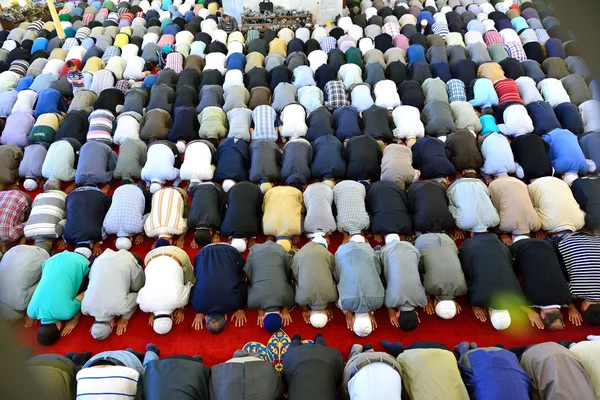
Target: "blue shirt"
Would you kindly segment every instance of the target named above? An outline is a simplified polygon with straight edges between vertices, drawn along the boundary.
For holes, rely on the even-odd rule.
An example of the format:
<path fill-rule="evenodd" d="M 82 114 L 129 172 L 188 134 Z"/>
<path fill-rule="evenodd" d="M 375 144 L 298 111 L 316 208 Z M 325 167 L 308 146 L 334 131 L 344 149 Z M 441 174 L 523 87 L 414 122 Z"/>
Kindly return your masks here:
<path fill-rule="evenodd" d="M 233 53 L 228 57 L 227 58 L 227 68 L 228 70 L 232 70 L 237 69 L 243 72 L 244 72 L 246 63 L 246 57 L 244 54 L 240 53 Z"/>
<path fill-rule="evenodd" d="M 47 113 L 52 113 L 61 114 L 61 112 L 66 112 L 68 107 L 64 100 L 62 96 L 58 91 L 54 89 L 48 88 L 39 93 L 35 110 L 35 116 L 36 120 L 40 115 Z"/>

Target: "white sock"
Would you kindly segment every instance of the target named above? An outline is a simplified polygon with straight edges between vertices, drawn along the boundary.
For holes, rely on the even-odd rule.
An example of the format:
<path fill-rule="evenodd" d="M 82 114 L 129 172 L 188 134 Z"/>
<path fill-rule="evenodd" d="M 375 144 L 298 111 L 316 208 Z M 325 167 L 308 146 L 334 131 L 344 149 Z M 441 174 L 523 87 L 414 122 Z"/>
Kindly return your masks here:
<path fill-rule="evenodd" d="M 587 339 L 590 341 L 600 341 L 600 335 L 589 335 L 588 334 Z"/>

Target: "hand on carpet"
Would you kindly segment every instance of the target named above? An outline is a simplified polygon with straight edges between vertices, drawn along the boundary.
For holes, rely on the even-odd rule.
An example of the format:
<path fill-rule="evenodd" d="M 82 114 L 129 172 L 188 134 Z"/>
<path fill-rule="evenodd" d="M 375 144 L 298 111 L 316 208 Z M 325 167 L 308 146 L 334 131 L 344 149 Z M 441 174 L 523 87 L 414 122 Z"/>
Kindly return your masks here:
<path fill-rule="evenodd" d="M 118 322 L 116 324 L 116 332 L 117 336 L 119 336 L 126 332 L 126 329 L 128 324 L 128 320 L 124 318 L 120 318 Z"/>
<path fill-rule="evenodd" d="M 532 311 L 527 313 L 527 314 L 532 326 L 537 327 L 537 328 L 542 330 L 544 329 L 544 325 L 540 316 L 536 311 L 530 310 Z"/>
<path fill-rule="evenodd" d="M 373 313 L 369 313 L 369 315 L 372 327 L 372 330 L 375 330 L 377 327 L 377 325 L 374 313 L 372 312 Z"/>
<path fill-rule="evenodd" d="M 230 321 L 234 321 L 234 323 L 236 327 L 240 327 L 244 325 L 247 321 L 246 314 L 245 316 L 245 312 L 242 308 L 233 314 Z"/>
<path fill-rule="evenodd" d="M 185 316 L 184 309 L 182 308 L 178 308 L 180 309 L 175 310 L 173 314 L 173 320 L 175 324 L 179 324 L 179 323 L 183 322 Z"/>
<path fill-rule="evenodd" d="M 183 249 L 185 242 L 185 233 L 181 235 L 180 235 L 176 242 L 173 244 L 177 247 Z"/>
<path fill-rule="evenodd" d="M 422 309 L 429 315 L 433 315 L 435 312 L 435 308 L 432 301 L 430 297 L 428 297 L 428 300 L 427 305 Z"/>
<path fill-rule="evenodd" d="M 394 308 L 388 308 L 388 312 L 391 324 L 396 327 L 399 327 L 399 324 L 398 319 L 400 315 L 400 311 L 398 311 Z"/>
<path fill-rule="evenodd" d="M 540 239 L 545 239 L 547 235 L 545 234 L 547 233 L 541 230 L 535 233 L 535 238 Z"/>
<path fill-rule="evenodd" d="M 154 321 L 154 314 L 152 313 L 150 313 L 149 320 L 149 324 L 152 328 L 153 327 Z"/>
<path fill-rule="evenodd" d="M 283 326 L 287 326 L 292 323 L 292 318 L 287 308 L 284 308 L 282 311 L 282 318 Z"/>
<path fill-rule="evenodd" d="M 331 321 L 333 318 L 333 309 L 332 311 L 331 307 L 329 307 L 325 310 L 325 314 L 326 313 L 328 317 L 328 321 Z"/>
<path fill-rule="evenodd" d="M 310 320 L 311 310 L 308 308 L 303 308 L 302 312 L 302 316 L 305 323 L 310 324 Z"/>
<path fill-rule="evenodd" d="M 257 325 L 259 325 L 262 329 L 263 325 L 265 316 L 265 314 L 264 310 L 258 310 L 257 317 Z"/>
<path fill-rule="evenodd" d="M 377 243 L 381 243 L 383 240 L 382 235 L 376 234 L 374 234 L 373 237 L 375 242 Z"/>
<path fill-rule="evenodd" d="M 475 313 L 476 318 L 482 322 L 486 322 L 487 321 L 487 317 L 486 313 L 484 309 L 480 307 L 473 306 L 472 308 L 474 315 Z"/>
<path fill-rule="evenodd" d="M 135 245 L 139 245 L 143 243 L 145 238 L 145 236 L 141 234 L 135 237 Z"/>
<path fill-rule="evenodd" d="M 101 254 L 102 250 L 102 243 L 100 242 L 98 242 L 94 244 L 92 250 L 92 255 L 94 256 L 98 256 Z"/>
<path fill-rule="evenodd" d="M 575 325 L 576 326 L 581 326 L 582 322 L 582 317 L 580 313 L 577 309 L 573 304 L 570 304 L 569 307 L 568 311 L 568 315 L 569 321 Z"/>
<path fill-rule="evenodd" d="M 511 236 L 507 234 L 501 234 L 500 237 L 501 240 L 505 245 L 510 246 L 514 243 L 513 242 Z"/>
<path fill-rule="evenodd" d="M 72 332 L 75 327 L 76 327 L 79 321 L 80 313 L 77 313 L 74 317 L 65 324 L 64 328 L 61 333 L 61 336 L 66 336 Z"/>
<path fill-rule="evenodd" d="M 58 250 L 63 251 L 65 248 L 66 250 L 67 245 L 64 239 L 59 240 L 59 241 L 57 246 Z"/>
<path fill-rule="evenodd" d="M 457 228 L 455 228 L 454 233 L 456 239 L 459 240 L 463 240 L 465 237 L 464 232 L 461 230 Z"/>
<path fill-rule="evenodd" d="M 25 320 L 24 325 L 25 328 L 29 328 L 35 324 L 37 320 L 30 318 L 27 314 L 24 319 Z"/>
<path fill-rule="evenodd" d="M 204 321 L 206 317 L 205 315 L 201 313 L 197 313 L 193 321 L 192 326 L 194 329 L 199 330 L 203 328 Z"/>
<path fill-rule="evenodd" d="M 345 313 L 346 319 L 347 328 L 350 330 L 353 330 L 354 322 L 354 313 L 350 311 L 346 311 Z"/>
<path fill-rule="evenodd" d="M 459 302 L 454 301 L 456 308 L 456 314 L 459 314 L 462 310 L 461 306 L 457 303 Z M 436 306 L 437 304 L 437 299 L 436 301 Z"/>
<path fill-rule="evenodd" d="M 191 249 L 195 250 L 199 248 L 199 247 L 195 240 L 192 240 L 190 245 Z"/>

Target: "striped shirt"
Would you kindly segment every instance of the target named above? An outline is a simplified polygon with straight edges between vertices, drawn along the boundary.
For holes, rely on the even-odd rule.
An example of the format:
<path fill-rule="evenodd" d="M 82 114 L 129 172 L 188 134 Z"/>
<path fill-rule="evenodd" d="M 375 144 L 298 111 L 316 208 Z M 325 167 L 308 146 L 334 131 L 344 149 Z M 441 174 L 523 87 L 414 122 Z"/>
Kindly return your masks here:
<path fill-rule="evenodd" d="M 136 371 L 135 369 L 123 366 L 110 366 L 101 368 L 84 368 L 76 375 L 77 385 L 77 398 L 86 399 L 128 398 L 135 399 L 138 388 L 138 381 L 140 378 L 140 372 Z"/>
<path fill-rule="evenodd" d="M 335 185 L 333 192 L 334 200 L 337 211 L 337 215 L 336 219 L 338 232 L 347 232 L 351 235 L 360 233 L 360 232 L 369 228 L 370 223 L 370 219 L 365 207 L 366 190 L 364 185 L 355 181 L 346 180 Z"/>
<path fill-rule="evenodd" d="M 511 102 L 517 102 L 522 104 L 523 101 L 519 94 L 518 85 L 515 80 L 506 78 L 498 80 L 493 84 L 494 88 L 497 93 L 499 100 L 500 104 Z"/>
<path fill-rule="evenodd" d="M 185 207 L 188 203 L 188 198 L 187 194 L 184 190 L 177 187 L 165 187 L 156 192 L 152 198 L 151 214 L 147 219 L 144 225 L 145 232 L 148 237 L 157 237 L 163 235 L 178 235 L 184 232 L 187 228 L 187 222 L 184 218 Z"/>
<path fill-rule="evenodd" d="M 277 114 L 271 106 L 267 105 L 260 105 L 253 110 L 252 115 L 254 123 L 254 130 L 252 136 L 252 140 L 265 139 L 277 141 L 278 134 L 274 128 Z"/>
<path fill-rule="evenodd" d="M 34 200 L 30 214 L 24 228 L 24 234 L 27 239 L 32 240 L 52 240 L 61 237 L 66 221 L 65 202 L 66 198 L 66 194 L 61 191 L 50 190 L 37 195 Z"/>
<path fill-rule="evenodd" d="M 558 244 L 558 249 L 562 258 L 569 277 L 569 287 L 572 297 L 594 302 L 600 301 L 600 237 L 581 233 L 574 233 L 563 238 Z"/>
<path fill-rule="evenodd" d="M 99 109 L 94 111 L 90 114 L 89 121 L 90 124 L 86 139 L 88 140 L 98 140 L 111 145 L 113 140 L 112 136 L 113 132 L 113 126 L 114 116 L 109 110 Z"/>

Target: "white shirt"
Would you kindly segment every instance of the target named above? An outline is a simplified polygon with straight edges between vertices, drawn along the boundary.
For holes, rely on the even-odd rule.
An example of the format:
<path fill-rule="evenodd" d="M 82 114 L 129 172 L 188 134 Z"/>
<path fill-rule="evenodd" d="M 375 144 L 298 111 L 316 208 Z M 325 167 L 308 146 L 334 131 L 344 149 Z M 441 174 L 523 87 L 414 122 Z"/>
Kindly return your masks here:
<path fill-rule="evenodd" d="M 478 43 L 483 43 L 485 44 L 483 37 L 483 35 L 478 31 L 470 31 L 465 34 L 465 42 L 467 46 L 471 44 Z"/>
<path fill-rule="evenodd" d="M 204 71 L 212 69 L 218 70 L 223 76 L 225 74 L 225 70 L 226 60 L 227 56 L 220 52 L 215 52 L 205 55 L 206 64 L 204 68 Z"/>
<path fill-rule="evenodd" d="M 508 43 L 514 42 L 521 43 L 520 39 L 517 33 L 517 32 L 512 29 L 503 29 L 503 30 L 499 32 L 503 43 L 505 45 Z"/>
<path fill-rule="evenodd" d="M 32 90 L 26 89 L 28 90 L 21 90 L 18 94 L 16 103 L 14 104 L 11 112 L 14 113 L 19 112 L 23 112 L 33 114 L 33 107 L 37 98 L 38 93 Z"/>
<path fill-rule="evenodd" d="M 425 129 L 423 123 L 420 118 L 420 114 L 419 109 L 413 106 L 403 105 L 402 106 L 396 107 L 392 113 L 393 120 L 396 128 L 393 131 L 394 137 L 398 139 L 411 139 L 422 138 L 425 133 Z"/>
<path fill-rule="evenodd" d="M 156 33 L 150 32 L 149 32 L 144 35 L 142 45 L 142 49 L 144 49 L 146 45 L 151 43 L 155 44 L 158 42 L 159 38 L 159 37 Z"/>
<path fill-rule="evenodd" d="M 337 26 L 343 29 L 345 31 L 343 32 L 348 32 L 351 26 L 353 25 L 352 18 L 348 17 L 343 17 L 338 20 Z"/>
<path fill-rule="evenodd" d="M 68 60 L 76 59 L 81 61 L 86 52 L 85 48 L 81 46 L 74 46 L 69 50 L 65 59 Z"/>
<path fill-rule="evenodd" d="M 204 19 L 201 23 L 201 31 L 210 34 L 214 31 L 218 29 L 217 23 L 212 19 Z"/>
<path fill-rule="evenodd" d="M 584 132 L 595 132 L 600 131 L 600 102 L 596 100 L 588 100 L 579 105 L 579 111 L 581 115 L 584 125 Z M 14 107 L 13 110 L 14 113 Z"/>
<path fill-rule="evenodd" d="M 306 119 L 306 112 L 300 104 L 288 104 L 282 111 L 280 117 L 282 124 L 280 128 L 280 133 L 282 137 L 294 138 L 307 136 L 306 135 L 308 128 L 305 121 Z"/>
<path fill-rule="evenodd" d="M 136 56 L 132 58 L 127 61 L 127 65 L 123 74 L 123 78 L 128 79 L 139 80 L 143 80 L 146 76 L 143 72 L 144 65 L 146 61 L 141 57 Z"/>
<path fill-rule="evenodd" d="M 139 113 L 137 117 L 134 115 L 138 113 L 124 113 L 120 115 L 117 119 L 117 126 L 115 130 L 114 139 L 114 144 L 119 145 L 128 140 L 140 140 L 139 135 L 140 129 L 141 127 Z"/>
<path fill-rule="evenodd" d="M 371 93 L 371 89 L 367 84 L 361 84 L 354 87 L 350 94 L 352 106 L 361 112 L 371 107 L 374 103 Z"/>
<path fill-rule="evenodd" d="M 393 369 L 390 365 L 378 362 L 369 364 L 360 369 L 348 383 L 348 389 L 351 400 L 372 400 L 376 399 L 387 400 L 400 400 L 402 387 L 401 382 L 401 378 L 397 371 Z"/>
<path fill-rule="evenodd" d="M 342 65 L 338 71 L 338 79 L 340 79 L 344 82 L 345 90 L 349 89 L 351 85 L 358 83 L 363 83 L 362 76 L 362 71 L 360 67 L 355 64 L 351 63 Z"/>
<path fill-rule="evenodd" d="M 234 70 L 228 70 L 225 75 L 225 80 L 223 84 L 223 91 L 227 91 L 230 87 L 235 85 L 244 86 L 244 80 L 242 71 L 236 69 Z"/>
<path fill-rule="evenodd" d="M 177 44 L 185 43 L 190 44 L 194 41 L 194 36 L 190 31 L 184 30 L 186 31 L 181 31 L 177 33 L 175 37 L 176 43 Z"/>
<path fill-rule="evenodd" d="M 179 263 L 169 256 L 161 256 L 151 260 L 145 269 L 145 285 L 138 293 L 137 301 L 142 311 L 150 313 L 174 310 L 182 307 L 188 304 L 189 296 L 192 283 L 183 284 L 184 278 L 184 273 L 183 269 Z"/>
<path fill-rule="evenodd" d="M 234 53 L 243 53 L 244 51 L 244 46 L 242 42 L 238 41 L 229 41 L 228 46 L 227 44 L 228 52 L 228 56 Z"/>
<path fill-rule="evenodd" d="M 567 92 L 563 86 L 561 81 L 555 78 L 546 78 L 539 82 L 537 86 L 538 90 L 540 91 L 546 102 L 550 103 L 551 106 L 554 107 L 559 104 L 567 102 L 570 102 L 570 98 Z"/>
<path fill-rule="evenodd" d="M 305 86 L 316 86 L 312 69 L 308 66 L 303 65 L 295 68 L 293 72 L 293 85 L 299 89 Z"/>
<path fill-rule="evenodd" d="M 58 78 L 60 74 L 60 72 L 63 67 L 65 63 L 64 61 L 55 59 L 51 59 L 53 60 L 48 60 L 48 61 L 42 71 L 42 74 L 46 74 L 49 73 L 53 75 Z"/>
<path fill-rule="evenodd" d="M 370 38 L 364 38 L 358 42 L 358 46 L 363 56 L 370 50 L 375 49 L 374 44 L 372 39 Z"/>
<path fill-rule="evenodd" d="M 210 149 L 204 142 L 194 141 L 187 145 L 186 152 L 185 151 L 186 156 L 180 170 L 180 178 L 183 180 L 188 180 L 195 183 L 203 181 L 209 181 L 213 179 L 215 167 L 212 163 L 212 154 Z"/>
<path fill-rule="evenodd" d="M 121 57 L 127 62 L 131 59 L 132 59 L 138 56 L 139 50 L 138 46 L 132 43 L 130 43 L 122 47 Z"/>
<path fill-rule="evenodd" d="M 328 36 L 328 32 L 327 31 L 324 27 L 320 26 L 316 26 L 313 31 L 311 37 L 312 38 L 316 40 L 320 43 L 320 41 L 324 38 Z"/>
<path fill-rule="evenodd" d="M 355 40 L 357 41 L 361 38 L 363 37 L 363 28 L 357 25 L 353 25 L 348 28 L 347 33 L 350 36 Z"/>
<path fill-rule="evenodd" d="M 297 29 L 295 33 L 296 38 L 300 39 L 301 40 L 306 43 L 310 38 L 310 30 L 307 28 L 304 27 Z"/>
<path fill-rule="evenodd" d="M 226 31 L 220 29 L 216 29 L 210 33 L 212 40 L 212 42 L 218 41 L 226 45 L 227 43 L 227 32 L 224 32 Z"/>
<path fill-rule="evenodd" d="M 321 50 L 314 50 L 307 57 L 309 62 L 310 68 L 315 72 L 321 66 L 325 64 L 327 64 L 328 58 L 328 54 Z"/>
<path fill-rule="evenodd" d="M 375 104 L 378 106 L 383 107 L 389 109 L 393 109 L 401 105 L 401 101 L 399 95 L 397 91 L 395 82 L 391 80 L 382 80 L 377 83 L 374 88 L 374 94 L 376 99 Z"/>
<path fill-rule="evenodd" d="M 294 37 L 294 31 L 293 31 L 289 28 L 284 28 L 278 31 L 278 38 L 284 40 L 286 44 L 287 45 Z"/>
<path fill-rule="evenodd" d="M 146 164 L 144 166 L 141 171 L 141 178 L 147 183 L 156 182 L 164 185 L 167 181 L 173 181 L 179 179 L 179 170 L 174 167 L 175 159 L 173 152 L 167 145 L 161 144 L 155 144 L 148 148 Z"/>
<path fill-rule="evenodd" d="M 531 78 L 527 76 L 522 76 L 516 79 L 518 86 L 518 90 L 521 97 L 525 105 L 538 101 L 543 101 L 543 98 L 537 89 L 535 81 Z"/>
<path fill-rule="evenodd" d="M 525 107 L 520 104 L 513 104 L 504 110 L 503 114 L 504 124 L 498 124 L 499 131 L 505 135 L 514 137 L 533 132 L 534 128 L 533 123 Z"/>

